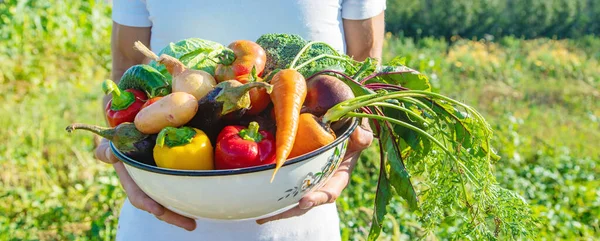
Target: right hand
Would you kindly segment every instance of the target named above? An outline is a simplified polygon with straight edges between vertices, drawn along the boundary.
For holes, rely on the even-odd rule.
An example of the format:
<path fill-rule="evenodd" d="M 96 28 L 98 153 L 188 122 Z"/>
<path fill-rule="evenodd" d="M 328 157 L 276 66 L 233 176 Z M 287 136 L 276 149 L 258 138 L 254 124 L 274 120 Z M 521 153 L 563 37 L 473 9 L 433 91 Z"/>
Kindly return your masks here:
<path fill-rule="evenodd" d="M 165 208 L 156 202 L 143 192 L 127 172 L 124 166 L 112 152 L 110 149 L 108 140 L 103 138 L 95 151 L 96 158 L 102 161 L 113 165 L 119 178 L 120 182 L 126 193 L 129 200 L 134 207 L 148 212 L 154 215 L 159 219 L 173 225 L 175 225 L 190 231 L 194 230 L 196 228 L 196 224 L 195 220 L 180 215 Z"/>

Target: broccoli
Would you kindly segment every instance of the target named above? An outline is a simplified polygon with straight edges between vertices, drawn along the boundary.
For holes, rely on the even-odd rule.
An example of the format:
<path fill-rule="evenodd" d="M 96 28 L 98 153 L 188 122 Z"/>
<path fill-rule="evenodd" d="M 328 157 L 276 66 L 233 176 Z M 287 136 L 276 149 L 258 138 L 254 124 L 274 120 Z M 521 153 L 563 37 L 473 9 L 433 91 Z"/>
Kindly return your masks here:
<path fill-rule="evenodd" d="M 334 70 L 345 72 L 350 71 L 348 68 L 348 63 L 340 60 L 329 58 L 322 58 L 318 60 L 313 62 L 312 62 L 298 71 L 306 77 L 325 69 Z M 346 56 L 338 52 L 328 45 L 321 43 L 317 43 L 312 45 L 311 45 L 309 49 L 303 54 L 296 65 L 297 66 L 317 56 L 325 54 L 335 56 Z M 350 60 L 349 56 L 347 59 Z"/>
<path fill-rule="evenodd" d="M 309 42 L 298 35 L 292 34 L 271 33 L 260 36 L 257 40 L 256 43 L 260 45 L 265 51 L 267 59 L 266 65 L 264 73 L 269 73 L 274 70 L 288 68 L 293 60 L 299 52 L 307 43 Z M 314 62 L 299 70 L 305 77 L 321 70 L 326 69 L 344 70 L 345 63 L 339 63 L 343 61 L 325 58 L 324 58 Z M 329 46 L 325 44 L 314 44 L 306 51 L 298 61 L 297 65 L 322 54 L 326 54 L 339 56 L 340 54 Z"/>
<path fill-rule="evenodd" d="M 296 55 L 308 42 L 298 35 L 292 34 L 285 34 L 269 33 L 261 36 L 257 39 L 256 43 L 260 45 L 265 51 L 267 59 L 264 73 L 268 73 L 276 69 L 284 69 L 290 64 Z"/>

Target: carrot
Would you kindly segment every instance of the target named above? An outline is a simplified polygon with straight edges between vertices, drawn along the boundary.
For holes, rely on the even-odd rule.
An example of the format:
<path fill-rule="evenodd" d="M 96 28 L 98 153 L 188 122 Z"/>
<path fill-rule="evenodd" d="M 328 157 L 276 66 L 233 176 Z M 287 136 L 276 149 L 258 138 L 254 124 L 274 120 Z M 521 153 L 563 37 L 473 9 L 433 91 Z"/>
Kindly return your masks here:
<path fill-rule="evenodd" d="M 322 123 L 317 117 L 310 113 L 302 113 L 299 118 L 298 130 L 294 144 L 291 152 L 288 158 L 291 158 L 305 154 L 327 145 L 331 143 L 335 140 L 336 136 L 334 132 L 330 128 L 328 123 Z"/>
<path fill-rule="evenodd" d="M 272 176 L 271 181 L 272 182 L 277 172 L 284 163 L 290 154 L 294 145 L 298 128 L 300 112 L 307 93 L 307 88 L 305 79 L 299 72 L 293 69 L 284 69 L 275 74 L 271 81 L 273 89 L 270 95 L 273 105 L 277 129 L 276 132 L 276 167 Z"/>

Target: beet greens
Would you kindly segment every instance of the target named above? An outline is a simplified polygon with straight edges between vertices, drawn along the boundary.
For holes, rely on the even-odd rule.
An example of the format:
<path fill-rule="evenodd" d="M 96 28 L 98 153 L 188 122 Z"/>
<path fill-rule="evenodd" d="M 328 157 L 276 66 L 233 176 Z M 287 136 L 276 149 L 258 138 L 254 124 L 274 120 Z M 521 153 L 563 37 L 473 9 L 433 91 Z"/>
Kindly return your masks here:
<path fill-rule="evenodd" d="M 498 185 L 494 175 L 493 165 L 500 157 L 495 154 L 490 143 L 493 131 L 482 115 L 472 107 L 443 95 L 433 92 L 426 76 L 403 65 L 401 59 L 395 59 L 386 66 L 378 66 L 373 58 L 362 62 L 353 61 L 349 56 L 323 54 L 299 64 L 298 61 L 312 43 L 305 46 L 289 66 L 298 69 L 308 66 L 315 70 L 314 61 L 321 59 L 335 60 L 343 66 L 325 66 L 310 77 L 323 74 L 333 75 L 344 81 L 352 90 L 356 98 L 344 101 L 329 109 L 322 118 L 322 123 L 330 123 L 348 117 L 369 118 L 380 147 L 380 170 L 371 228 L 368 240 L 376 240 L 382 230 L 382 220 L 387 213 L 386 208 L 394 193 L 402 197 L 411 211 L 417 211 L 427 229 L 425 233 L 429 233 L 446 218 L 452 218 L 457 228 L 456 238 L 491 239 L 525 239 L 533 237 L 534 222 L 528 205 L 519 195 Z M 418 185 L 413 185 L 412 176 L 419 177 Z"/>

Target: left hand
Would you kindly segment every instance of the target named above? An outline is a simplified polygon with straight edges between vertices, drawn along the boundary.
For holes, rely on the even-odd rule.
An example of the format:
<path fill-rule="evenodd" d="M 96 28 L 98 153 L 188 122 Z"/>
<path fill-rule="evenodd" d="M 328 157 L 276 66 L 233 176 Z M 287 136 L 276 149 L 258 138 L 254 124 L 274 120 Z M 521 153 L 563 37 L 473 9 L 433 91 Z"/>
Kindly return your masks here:
<path fill-rule="evenodd" d="M 266 218 L 257 220 L 257 224 L 263 224 L 267 222 L 298 216 L 302 215 L 307 212 L 313 207 L 328 203 L 334 203 L 343 190 L 349 183 L 351 173 L 362 151 L 366 148 L 371 145 L 373 138 L 373 133 L 369 125 L 368 119 L 362 119 L 361 123 L 350 136 L 348 147 L 344 159 L 338 168 L 324 186 L 318 190 L 307 194 L 300 200 L 298 206 L 295 207 L 285 212 Z"/>

